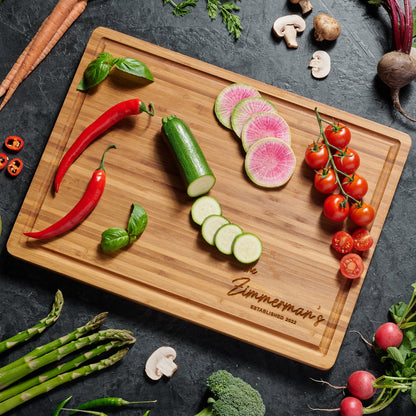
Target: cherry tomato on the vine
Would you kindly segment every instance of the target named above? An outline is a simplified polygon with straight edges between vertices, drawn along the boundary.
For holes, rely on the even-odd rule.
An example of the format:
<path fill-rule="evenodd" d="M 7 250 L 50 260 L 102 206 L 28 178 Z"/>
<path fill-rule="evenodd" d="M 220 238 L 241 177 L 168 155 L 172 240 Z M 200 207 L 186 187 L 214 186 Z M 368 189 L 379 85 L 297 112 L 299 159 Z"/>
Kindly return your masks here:
<path fill-rule="evenodd" d="M 354 248 L 359 251 L 365 251 L 371 248 L 373 244 L 373 239 L 369 231 L 365 228 L 359 228 L 352 234 L 353 244 L 354 244 Z"/>
<path fill-rule="evenodd" d="M 323 211 L 325 216 L 330 220 L 335 222 L 339 222 L 344 220 L 348 216 L 349 212 L 349 203 L 343 195 L 337 194 L 333 194 L 328 196 L 324 202 L 323 207 Z"/>
<path fill-rule="evenodd" d="M 308 146 L 305 153 L 305 160 L 309 167 L 313 169 L 320 169 L 325 167 L 329 159 L 328 149 L 324 143 L 320 142 L 321 143 L 313 143 Z"/>
<path fill-rule="evenodd" d="M 342 172 L 347 174 L 351 174 L 355 172 L 358 168 L 360 164 L 360 158 L 357 152 L 352 149 L 347 147 L 338 151 L 334 155 L 334 161 L 336 168 Z"/>
<path fill-rule="evenodd" d="M 325 135 L 329 143 L 333 146 L 338 148 L 342 148 L 346 147 L 349 143 L 351 139 L 351 133 L 349 128 L 340 123 L 336 123 L 333 125 L 328 125 L 325 129 Z"/>
<path fill-rule="evenodd" d="M 342 182 L 343 189 L 348 195 L 357 200 L 361 200 L 364 197 L 368 190 L 368 184 L 365 178 L 355 173 L 350 177 L 345 177 Z"/>
<path fill-rule="evenodd" d="M 340 253 L 345 254 L 349 253 L 354 247 L 354 241 L 352 236 L 348 233 L 344 231 L 339 231 L 334 234 L 334 235 L 332 239 L 332 246 L 336 251 Z"/>
<path fill-rule="evenodd" d="M 324 168 L 318 170 L 315 175 L 314 180 L 314 186 L 320 193 L 327 194 L 334 192 L 338 185 L 337 180 L 335 173 L 333 169 L 328 169 Z"/>
<path fill-rule="evenodd" d="M 372 206 L 363 201 L 358 204 L 356 203 L 351 206 L 349 214 L 352 221 L 356 224 L 362 227 L 366 226 L 372 222 L 375 216 L 375 212 Z"/>
<path fill-rule="evenodd" d="M 364 270 L 364 266 L 362 258 L 357 254 L 353 253 L 349 253 L 342 257 L 340 261 L 340 270 L 343 276 L 350 279 L 354 279 L 359 278 L 362 274 Z"/>

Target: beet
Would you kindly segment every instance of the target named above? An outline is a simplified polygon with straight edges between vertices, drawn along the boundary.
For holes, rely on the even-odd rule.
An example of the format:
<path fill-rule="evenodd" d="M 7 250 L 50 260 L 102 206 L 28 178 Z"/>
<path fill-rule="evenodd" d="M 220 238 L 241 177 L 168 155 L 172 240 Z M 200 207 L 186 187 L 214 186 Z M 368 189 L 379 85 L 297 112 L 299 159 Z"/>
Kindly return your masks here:
<path fill-rule="evenodd" d="M 415 59 L 407 53 L 396 51 L 391 51 L 393 52 L 386 53 L 380 60 L 377 67 L 377 73 L 380 78 L 390 89 L 391 95 L 393 102 L 394 108 L 398 110 L 401 114 L 410 120 L 416 122 L 416 119 L 410 117 L 403 109 L 400 103 L 399 96 L 400 89 L 409 84 L 416 78 L 416 59 Z"/>

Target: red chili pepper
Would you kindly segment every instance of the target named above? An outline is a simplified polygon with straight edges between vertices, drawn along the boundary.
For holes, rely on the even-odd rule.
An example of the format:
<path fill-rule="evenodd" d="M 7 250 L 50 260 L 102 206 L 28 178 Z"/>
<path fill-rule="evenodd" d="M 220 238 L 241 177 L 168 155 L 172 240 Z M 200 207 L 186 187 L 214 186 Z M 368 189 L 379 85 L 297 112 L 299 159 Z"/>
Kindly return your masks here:
<path fill-rule="evenodd" d="M 11 160 L 7 166 L 7 171 L 10 175 L 15 177 L 15 176 L 19 175 L 21 171 L 23 168 L 23 163 L 20 158 L 15 158 Z"/>
<path fill-rule="evenodd" d="M 24 235 L 38 239 L 46 239 L 58 236 L 70 230 L 83 221 L 96 205 L 102 196 L 104 189 L 106 180 L 106 176 L 104 168 L 104 158 L 107 151 L 111 148 L 116 148 L 116 145 L 110 145 L 104 152 L 102 157 L 100 166 L 95 170 L 84 194 L 80 200 L 69 213 L 52 225 L 41 231 L 24 233 Z"/>
<path fill-rule="evenodd" d="M 55 177 L 54 184 L 55 192 L 58 192 L 59 186 L 66 172 L 75 159 L 83 152 L 85 148 L 99 136 L 119 121 L 130 115 L 140 114 L 141 112 L 145 112 L 152 116 L 154 115 L 154 108 L 151 102 L 149 106 L 150 110 L 148 110 L 145 104 L 140 99 L 131 99 L 117 104 L 106 111 L 101 116 L 85 129 L 72 145 L 65 154 L 60 163 Z"/>
<path fill-rule="evenodd" d="M 7 137 L 4 144 L 7 149 L 13 151 L 13 152 L 17 152 L 21 150 L 23 148 L 24 144 L 24 143 L 23 139 L 17 136 L 10 136 L 8 137 Z"/>
<path fill-rule="evenodd" d="M 7 166 L 8 160 L 9 160 L 7 155 L 3 153 L 0 153 L 0 170 L 1 170 Z"/>

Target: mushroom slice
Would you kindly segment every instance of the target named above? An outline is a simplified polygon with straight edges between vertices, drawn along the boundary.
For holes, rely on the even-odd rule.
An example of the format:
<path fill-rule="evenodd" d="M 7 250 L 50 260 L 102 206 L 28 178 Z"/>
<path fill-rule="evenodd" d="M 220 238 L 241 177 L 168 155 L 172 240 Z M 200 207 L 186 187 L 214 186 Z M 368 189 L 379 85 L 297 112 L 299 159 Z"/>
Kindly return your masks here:
<path fill-rule="evenodd" d="M 309 67 L 312 68 L 311 72 L 314 77 L 319 79 L 324 78 L 329 74 L 331 65 L 330 58 L 329 54 L 322 50 L 318 50 L 312 55 L 312 59 L 309 63 Z"/>
<path fill-rule="evenodd" d="M 153 380 L 158 380 L 164 375 L 167 377 L 171 377 L 178 367 L 174 362 L 174 360 L 176 357 L 176 351 L 172 348 L 167 346 L 163 346 L 154 351 L 150 356 L 146 362 L 145 371 L 148 377 Z"/>
<path fill-rule="evenodd" d="M 311 10 L 312 12 L 313 7 L 310 1 L 311 0 L 291 0 L 289 1 L 293 4 L 299 4 L 300 8 L 301 6 L 302 13 L 303 15 L 309 13 Z"/>
<path fill-rule="evenodd" d="M 306 26 L 305 21 L 301 16 L 295 15 L 286 15 L 276 19 L 273 25 L 273 30 L 277 37 L 284 38 L 288 47 L 291 48 L 298 48 L 297 38 L 297 33 L 303 32 Z"/>

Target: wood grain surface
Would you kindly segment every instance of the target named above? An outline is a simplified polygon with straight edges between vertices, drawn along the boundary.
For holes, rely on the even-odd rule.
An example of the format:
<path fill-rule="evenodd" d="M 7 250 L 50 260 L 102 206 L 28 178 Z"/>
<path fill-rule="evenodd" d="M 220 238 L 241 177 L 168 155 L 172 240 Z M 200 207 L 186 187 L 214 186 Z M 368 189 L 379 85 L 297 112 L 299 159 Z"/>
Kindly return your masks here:
<path fill-rule="evenodd" d="M 316 106 L 324 119 L 336 119 L 348 125 L 352 132 L 351 147 L 359 152 L 361 159 L 360 174 L 368 179 L 369 191 L 365 199 L 376 208 L 376 216 L 371 228 L 373 239 L 378 239 L 410 148 L 410 137 L 406 134 L 262 83 L 106 28 L 97 28 L 91 36 L 9 239 L 7 249 L 14 256 L 65 275 L 317 368 L 328 369 L 334 364 L 365 276 L 352 282 L 339 275 L 339 257 L 330 249 L 332 234 L 339 229 L 353 230 L 351 223 L 333 224 L 322 216 L 322 205 L 325 197 L 313 189 L 313 171 L 302 161 L 306 146 L 318 137 L 319 130 L 314 111 Z M 232 82 L 244 82 L 258 89 L 262 96 L 270 100 L 290 126 L 293 149 L 297 159 L 297 167 L 291 180 L 283 188 L 268 190 L 255 187 L 244 174 L 244 153 L 240 140 L 217 122 L 213 110 L 215 99 L 220 91 Z M 230 256 L 223 255 L 203 241 L 199 229 L 190 218 L 191 198 L 187 197 L 180 173 L 161 135 L 161 119 L 172 114 L 184 119 L 197 139 L 218 181 L 210 193 L 221 203 L 224 217 L 262 238 L 264 250 L 259 262 L 250 266 L 240 264 Z M 132 98 L 141 98 L 145 103 L 154 102 L 157 114 L 153 117 L 143 114 L 126 118 L 91 144 L 69 169 L 57 194 L 52 193 L 52 184 L 57 165 L 64 153 L 86 126 L 114 104 Z M 118 146 L 106 155 L 107 184 L 102 199 L 85 221 L 73 230 L 54 240 L 37 241 L 24 237 L 22 232 L 43 229 L 66 214 L 81 197 L 104 149 L 113 142 Z M 156 80 L 152 83 L 131 79 L 114 69 L 104 82 L 87 93 L 78 92 L 76 88 L 88 63 L 104 50 L 116 57 L 129 56 L 145 62 Z M 149 217 L 148 228 L 134 244 L 111 254 L 102 252 L 99 246 L 102 231 L 111 227 L 126 227 L 132 202 L 143 205 Z M 366 271 L 376 245 L 363 256 Z"/>

